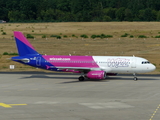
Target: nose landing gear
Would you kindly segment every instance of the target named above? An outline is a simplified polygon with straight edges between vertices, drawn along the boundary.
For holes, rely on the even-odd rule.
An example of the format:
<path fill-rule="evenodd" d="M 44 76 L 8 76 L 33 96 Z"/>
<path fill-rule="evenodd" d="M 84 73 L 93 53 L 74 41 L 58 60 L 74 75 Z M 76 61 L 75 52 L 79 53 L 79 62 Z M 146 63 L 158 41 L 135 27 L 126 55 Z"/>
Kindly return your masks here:
<path fill-rule="evenodd" d="M 134 79 L 132 80 L 137 81 L 138 79 L 135 73 L 133 73 Z"/>

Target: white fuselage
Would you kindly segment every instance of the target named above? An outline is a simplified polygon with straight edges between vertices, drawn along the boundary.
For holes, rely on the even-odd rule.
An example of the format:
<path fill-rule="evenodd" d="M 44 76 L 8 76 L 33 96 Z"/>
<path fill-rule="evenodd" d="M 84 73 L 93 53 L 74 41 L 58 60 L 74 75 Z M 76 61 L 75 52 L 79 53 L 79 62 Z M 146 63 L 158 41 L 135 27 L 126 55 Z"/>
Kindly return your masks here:
<path fill-rule="evenodd" d="M 115 56 L 93 56 L 93 58 L 100 68 L 107 72 L 116 73 L 143 73 L 150 72 L 154 70 L 155 70 L 155 66 L 146 60 L 146 59 L 138 57 L 127 57 L 123 56 L 125 57 Z"/>

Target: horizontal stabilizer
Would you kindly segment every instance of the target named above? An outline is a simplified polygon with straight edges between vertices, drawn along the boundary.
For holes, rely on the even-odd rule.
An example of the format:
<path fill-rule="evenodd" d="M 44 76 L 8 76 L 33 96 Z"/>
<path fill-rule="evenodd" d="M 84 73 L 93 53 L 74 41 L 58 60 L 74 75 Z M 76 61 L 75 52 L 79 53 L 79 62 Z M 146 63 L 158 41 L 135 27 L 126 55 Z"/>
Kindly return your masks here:
<path fill-rule="evenodd" d="M 29 63 L 31 61 L 27 58 L 16 57 L 12 57 L 11 60 L 16 61 L 20 61 L 25 63 Z"/>

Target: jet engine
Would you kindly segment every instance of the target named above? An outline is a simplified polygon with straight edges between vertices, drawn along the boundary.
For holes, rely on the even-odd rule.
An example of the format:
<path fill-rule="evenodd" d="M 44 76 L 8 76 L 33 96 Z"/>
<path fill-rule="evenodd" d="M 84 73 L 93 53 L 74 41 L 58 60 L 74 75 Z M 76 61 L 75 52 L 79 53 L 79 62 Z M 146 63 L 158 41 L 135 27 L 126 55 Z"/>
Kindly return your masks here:
<path fill-rule="evenodd" d="M 94 79 L 105 79 L 106 77 L 106 72 L 104 71 L 91 71 L 87 73 L 86 76 L 87 78 Z"/>

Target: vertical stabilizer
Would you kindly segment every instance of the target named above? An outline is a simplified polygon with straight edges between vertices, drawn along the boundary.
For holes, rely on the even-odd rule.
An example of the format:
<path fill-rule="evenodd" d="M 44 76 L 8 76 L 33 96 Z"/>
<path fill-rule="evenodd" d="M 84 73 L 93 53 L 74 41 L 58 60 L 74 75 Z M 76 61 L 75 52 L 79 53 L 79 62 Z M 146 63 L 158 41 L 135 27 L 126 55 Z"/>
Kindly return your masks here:
<path fill-rule="evenodd" d="M 22 33 L 18 31 L 15 31 L 14 34 L 15 39 L 18 51 L 19 55 L 19 56 L 23 56 L 31 54 L 39 54 L 33 47 Z"/>

